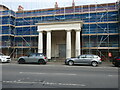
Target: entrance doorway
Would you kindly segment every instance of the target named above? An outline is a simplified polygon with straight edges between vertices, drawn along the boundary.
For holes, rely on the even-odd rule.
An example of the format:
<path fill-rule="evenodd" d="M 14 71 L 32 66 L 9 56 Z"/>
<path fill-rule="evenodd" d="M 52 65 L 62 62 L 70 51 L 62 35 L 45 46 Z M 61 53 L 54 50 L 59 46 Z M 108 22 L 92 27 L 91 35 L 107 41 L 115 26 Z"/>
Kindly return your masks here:
<path fill-rule="evenodd" d="M 65 58 L 66 56 L 66 44 L 59 44 L 59 57 L 61 58 Z"/>
<path fill-rule="evenodd" d="M 83 22 L 79 20 L 78 21 L 74 20 L 76 21 L 66 21 L 46 23 L 45 22 L 39 23 L 36 24 L 38 29 L 37 31 L 39 32 L 38 41 L 39 41 L 38 44 L 38 51 L 39 53 L 43 53 L 43 48 L 44 50 L 43 43 L 44 43 L 43 38 L 43 33 L 44 31 L 48 34 L 47 35 L 46 39 L 47 45 L 46 51 L 48 59 L 51 59 L 53 57 L 61 57 L 70 58 L 74 56 L 75 55 L 77 56 L 81 54 L 80 51 L 81 53 L 80 42 L 80 35 L 81 29 Z M 75 34 L 73 36 L 73 30 Z"/>

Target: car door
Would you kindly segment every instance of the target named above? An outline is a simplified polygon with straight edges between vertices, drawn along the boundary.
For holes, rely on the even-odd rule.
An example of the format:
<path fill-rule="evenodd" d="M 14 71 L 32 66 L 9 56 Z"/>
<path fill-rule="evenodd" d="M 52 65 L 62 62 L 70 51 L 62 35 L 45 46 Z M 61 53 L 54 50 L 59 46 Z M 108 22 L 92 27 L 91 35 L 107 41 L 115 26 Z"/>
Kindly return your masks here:
<path fill-rule="evenodd" d="M 93 55 L 86 55 L 86 59 L 85 57 L 84 62 L 86 64 L 90 64 L 93 57 Z"/>
<path fill-rule="evenodd" d="M 35 59 L 36 55 L 34 54 L 30 54 L 27 59 L 26 61 L 30 63 L 31 63 L 35 62 Z"/>
<path fill-rule="evenodd" d="M 84 60 L 86 57 L 86 55 L 82 55 L 78 56 L 77 64 L 78 63 L 83 64 L 85 60 Z"/>
<path fill-rule="evenodd" d="M 37 62 L 37 54 L 35 52 L 34 55 L 33 53 L 30 59 L 31 61 L 32 62 L 34 63 Z"/>
<path fill-rule="evenodd" d="M 79 58 L 79 63 L 84 64 L 89 64 L 90 63 L 93 56 L 91 55 L 81 55 Z"/>

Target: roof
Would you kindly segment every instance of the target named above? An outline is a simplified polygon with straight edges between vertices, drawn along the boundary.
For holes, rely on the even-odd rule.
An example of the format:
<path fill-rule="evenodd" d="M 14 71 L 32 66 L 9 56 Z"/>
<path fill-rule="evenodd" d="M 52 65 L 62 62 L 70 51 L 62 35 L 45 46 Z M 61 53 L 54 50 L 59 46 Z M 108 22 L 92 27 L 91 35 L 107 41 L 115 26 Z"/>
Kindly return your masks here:
<path fill-rule="evenodd" d="M 0 7 L 2 7 L 8 10 L 9 10 L 9 8 L 3 5 L 0 5 Z"/>
<path fill-rule="evenodd" d="M 64 8 L 68 9 L 72 9 L 74 7 L 71 6 L 69 7 L 65 7 L 53 8 L 43 9 L 33 10 L 29 10 L 17 11 L 16 13 L 29 12 L 33 12 L 44 11 L 57 10 L 64 9 Z M 107 6 L 111 5 L 115 5 L 117 3 L 106 3 L 104 4 L 97 4 L 85 5 L 75 6 L 75 8 L 84 7 L 84 8 L 87 7 L 96 7 L 96 5 L 99 6 L 104 6 L 109 5 Z"/>

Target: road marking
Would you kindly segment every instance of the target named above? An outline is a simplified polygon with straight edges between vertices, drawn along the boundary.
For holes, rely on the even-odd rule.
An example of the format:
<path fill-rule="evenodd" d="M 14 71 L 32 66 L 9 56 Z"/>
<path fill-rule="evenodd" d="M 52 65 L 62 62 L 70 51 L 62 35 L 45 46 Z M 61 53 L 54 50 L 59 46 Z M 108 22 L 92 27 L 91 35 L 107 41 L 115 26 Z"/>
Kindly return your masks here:
<path fill-rule="evenodd" d="M 69 75 L 74 76 L 78 74 L 68 73 L 70 74 L 66 73 L 44 73 L 32 72 L 18 72 L 21 74 L 34 74 L 45 75 L 45 74 L 48 75 L 48 74 L 51 75 Z"/>
<path fill-rule="evenodd" d="M 118 77 L 118 75 L 108 75 L 110 77 L 114 77 L 112 76 Z"/>
<path fill-rule="evenodd" d="M 57 83 L 51 82 L 41 81 L 43 82 L 39 81 L 38 82 L 36 81 L 37 82 L 30 81 L 32 82 L 22 81 L 18 81 L 14 80 L 16 81 L 3 81 L 1 82 L 6 83 L 19 84 L 36 84 L 49 85 L 55 85 L 68 86 L 78 86 L 85 87 L 86 85 L 85 84 L 81 84 L 69 83 Z"/>

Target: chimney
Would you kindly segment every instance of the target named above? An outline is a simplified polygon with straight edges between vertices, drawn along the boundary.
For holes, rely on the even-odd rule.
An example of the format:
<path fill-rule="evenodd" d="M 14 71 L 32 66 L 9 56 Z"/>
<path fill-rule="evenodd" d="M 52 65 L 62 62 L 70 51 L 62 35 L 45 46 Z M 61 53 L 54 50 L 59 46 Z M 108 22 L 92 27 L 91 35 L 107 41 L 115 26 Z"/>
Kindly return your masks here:
<path fill-rule="evenodd" d="M 55 2 L 55 8 L 58 8 L 58 4 L 59 3 Z"/>
<path fill-rule="evenodd" d="M 24 8 L 20 5 L 18 7 L 18 11 L 23 11 Z"/>
<path fill-rule="evenodd" d="M 72 5 L 72 7 L 75 7 L 75 3 L 74 0 L 73 0 Z"/>

